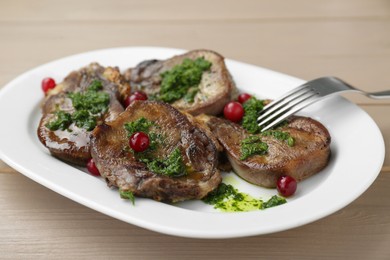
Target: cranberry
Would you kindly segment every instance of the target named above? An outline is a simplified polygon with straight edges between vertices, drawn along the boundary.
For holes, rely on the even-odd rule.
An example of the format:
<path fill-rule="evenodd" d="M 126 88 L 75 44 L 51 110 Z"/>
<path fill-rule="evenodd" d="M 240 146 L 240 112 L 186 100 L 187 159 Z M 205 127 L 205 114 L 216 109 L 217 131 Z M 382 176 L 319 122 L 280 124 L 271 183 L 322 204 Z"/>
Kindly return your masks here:
<path fill-rule="evenodd" d="M 45 94 L 51 89 L 53 89 L 56 85 L 56 83 L 54 79 L 49 77 L 42 79 L 41 85 L 42 89 Z"/>
<path fill-rule="evenodd" d="M 148 99 L 147 95 L 143 92 L 141 91 L 137 91 L 135 92 L 125 99 L 125 106 L 128 107 L 133 101 L 138 100 L 146 100 Z"/>
<path fill-rule="evenodd" d="M 100 176 L 100 173 L 97 167 L 96 166 L 96 165 L 92 158 L 87 162 L 87 169 L 92 175 L 96 176 Z"/>
<path fill-rule="evenodd" d="M 240 122 L 242 119 L 244 114 L 244 110 L 242 105 L 238 102 L 232 101 L 228 103 L 227 103 L 224 108 L 224 117 L 229 120 L 233 122 Z"/>
<path fill-rule="evenodd" d="M 253 96 L 247 93 L 243 93 L 239 95 L 238 98 L 238 102 L 242 104 L 246 102 L 248 99 L 252 97 Z"/>
<path fill-rule="evenodd" d="M 132 135 L 131 135 L 130 139 L 129 144 L 132 149 L 137 152 L 142 152 L 146 150 L 149 146 L 149 142 L 150 143 L 148 135 L 142 132 L 137 132 Z"/>
<path fill-rule="evenodd" d="M 297 183 L 295 179 L 293 177 L 289 176 L 282 176 L 278 178 L 277 183 L 277 189 L 280 195 L 285 196 L 283 197 L 288 197 L 294 194 L 297 188 Z"/>

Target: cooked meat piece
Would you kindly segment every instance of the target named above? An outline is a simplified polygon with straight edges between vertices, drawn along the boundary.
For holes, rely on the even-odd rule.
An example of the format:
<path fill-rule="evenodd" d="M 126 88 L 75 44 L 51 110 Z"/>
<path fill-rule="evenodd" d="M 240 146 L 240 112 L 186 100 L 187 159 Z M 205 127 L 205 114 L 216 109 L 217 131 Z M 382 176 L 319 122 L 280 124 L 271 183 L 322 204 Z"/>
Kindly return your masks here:
<path fill-rule="evenodd" d="M 225 104 L 229 101 L 233 99 L 236 94 L 236 88 L 231 76 L 225 64 L 224 59 L 220 54 L 209 50 L 195 50 L 176 56 L 166 60 L 147 60 L 139 64 L 134 68 L 129 69 L 125 72 L 125 76 L 133 88 L 144 91 L 148 95 L 152 96 L 160 92 L 162 79 L 161 74 L 171 69 L 177 65 L 181 65 L 186 58 L 193 60 L 203 57 L 206 60 L 212 63 L 211 68 L 203 73 L 201 81 L 199 85 L 199 89 L 194 98 L 193 102 L 190 102 L 184 98 L 182 98 L 171 103 L 174 107 L 180 110 L 185 111 L 193 115 L 204 114 L 216 115 L 221 113 Z"/>
<path fill-rule="evenodd" d="M 217 151 L 219 152 L 223 152 L 224 148 L 223 147 L 219 142 L 216 137 L 211 131 L 207 124 L 208 119 L 209 121 L 209 116 L 202 114 L 195 117 L 187 113 L 184 113 L 190 122 L 203 131 L 208 136 L 215 146 Z"/>
<path fill-rule="evenodd" d="M 326 128 L 319 122 L 307 117 L 294 116 L 289 118 L 286 124 L 276 130 L 288 133 L 295 141 L 294 146 L 289 146 L 286 141 L 278 139 L 272 136 L 260 136 L 261 140 L 268 145 L 268 150 L 266 154 L 262 155 L 256 154 L 242 160 L 241 143 L 244 139 L 250 136 L 241 126 L 221 118 L 209 117 L 207 124 L 215 135 L 226 151 L 228 158 L 235 172 L 244 179 L 251 183 L 265 187 L 271 188 L 276 187 L 276 183 L 278 178 L 283 175 L 290 175 L 298 181 L 305 179 L 322 170 L 328 163 L 330 156 L 330 146 L 331 138 Z"/>
<path fill-rule="evenodd" d="M 186 116 L 168 104 L 155 101 L 135 101 L 112 122 L 96 127 L 92 134 L 91 151 L 92 156 L 100 173 L 106 180 L 109 186 L 119 187 L 120 191 L 129 191 L 137 196 L 151 198 L 158 201 L 165 201 L 174 202 L 192 199 L 201 199 L 218 186 L 221 181 L 221 176 L 216 167 L 217 163 L 217 156 L 216 147 L 204 132 L 189 121 Z M 146 120 L 150 125 L 149 138 L 158 137 L 156 146 L 147 153 L 149 160 L 157 159 L 162 165 L 174 151 L 178 151 L 183 166 L 186 170 L 187 175 L 174 176 L 165 174 L 149 168 L 149 164 L 143 160 L 145 152 L 138 153 L 131 150 L 129 146 L 129 132 L 125 129 L 125 125 L 136 122 L 140 120 Z"/>
<path fill-rule="evenodd" d="M 71 73 L 60 83 L 53 90 L 49 91 L 42 105 L 42 116 L 37 131 L 39 139 L 49 150 L 55 156 L 67 162 L 84 166 L 91 157 L 90 152 L 90 134 L 91 130 L 81 127 L 76 126 L 73 122 L 65 129 L 60 128 L 51 130 L 46 126 L 58 118 L 58 111 L 62 111 L 69 114 L 74 114 L 75 108 L 70 97 L 70 93 L 85 93 L 90 85 L 97 81 L 101 83 L 102 92 L 109 94 L 109 102 L 107 111 L 97 119 L 97 123 L 113 120 L 119 113 L 124 110 L 119 100 L 123 100 L 130 91 L 130 86 L 124 80 L 120 73 L 118 68 L 107 67 L 103 67 L 96 63 L 91 63 L 90 65 L 79 70 Z"/>
<path fill-rule="evenodd" d="M 217 164 L 218 169 L 225 172 L 229 172 L 232 171 L 232 167 L 228 159 L 223 147 L 218 140 L 216 136 L 210 129 L 208 125 L 208 121 L 210 120 L 210 116 L 204 114 L 200 114 L 200 115 L 194 117 L 190 116 L 187 116 L 191 121 L 204 131 L 214 144 L 216 146 L 218 154 L 218 166 Z"/>

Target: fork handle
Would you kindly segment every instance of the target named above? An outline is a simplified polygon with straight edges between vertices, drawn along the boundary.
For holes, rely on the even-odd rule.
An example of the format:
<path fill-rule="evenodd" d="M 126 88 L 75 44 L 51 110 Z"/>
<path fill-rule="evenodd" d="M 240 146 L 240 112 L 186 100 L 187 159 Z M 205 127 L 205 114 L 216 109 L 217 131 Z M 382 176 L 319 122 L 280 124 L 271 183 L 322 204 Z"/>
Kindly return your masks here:
<path fill-rule="evenodd" d="M 367 93 L 367 96 L 374 99 L 383 99 L 390 98 L 390 90 L 385 90 L 387 91 L 383 91 Z"/>

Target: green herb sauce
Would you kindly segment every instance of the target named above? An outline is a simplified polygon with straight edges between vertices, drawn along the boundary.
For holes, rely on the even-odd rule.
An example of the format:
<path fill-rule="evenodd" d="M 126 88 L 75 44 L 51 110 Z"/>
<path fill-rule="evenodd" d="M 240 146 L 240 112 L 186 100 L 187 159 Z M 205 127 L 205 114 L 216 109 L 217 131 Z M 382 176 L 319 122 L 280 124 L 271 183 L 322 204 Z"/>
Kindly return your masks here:
<path fill-rule="evenodd" d="M 134 156 L 140 161 L 146 164 L 147 168 L 151 171 L 155 173 L 173 177 L 185 176 L 187 172 L 180 149 L 178 147 L 173 150 L 166 158 L 156 158 L 154 152 L 164 141 L 161 134 L 154 132 L 154 129 L 158 128 L 158 125 L 151 121 L 143 117 L 142 117 L 132 122 L 125 123 L 124 127 L 126 130 L 129 137 L 136 132 L 143 132 L 149 136 L 149 147 L 145 151 L 141 152 L 134 152 Z"/>
<path fill-rule="evenodd" d="M 72 92 L 68 94 L 69 97 L 72 101 L 72 103 L 76 111 L 84 110 L 85 111 L 92 115 L 100 114 L 106 112 L 110 100 L 109 93 L 99 91 L 103 88 L 101 81 L 94 80 L 85 92 Z"/>
<path fill-rule="evenodd" d="M 63 111 L 57 111 L 55 114 L 56 119 L 49 122 L 45 125 L 46 127 L 52 131 L 59 130 L 57 129 L 65 130 L 71 125 L 72 121 L 72 117 L 70 113 L 67 113 Z"/>
<path fill-rule="evenodd" d="M 155 125 L 154 122 L 151 121 L 143 117 L 141 117 L 135 121 L 126 123 L 125 124 L 124 126 L 127 132 L 128 136 L 129 137 L 136 132 L 143 132 L 147 134 L 149 133 L 149 130 L 151 126 Z"/>
<path fill-rule="evenodd" d="M 184 95 L 184 100 L 188 103 L 193 103 L 196 95 L 198 93 L 199 89 L 198 87 L 193 87 L 188 90 L 187 94 Z"/>
<path fill-rule="evenodd" d="M 124 128 L 126 129 L 128 137 L 137 132 L 142 132 L 148 135 L 149 137 L 149 146 L 147 150 L 143 152 L 139 152 L 135 154 L 137 158 L 141 159 L 142 158 L 146 158 L 153 157 L 152 152 L 152 151 L 156 150 L 158 144 L 163 142 L 161 134 L 158 134 L 151 130 L 152 127 L 157 128 L 159 127 L 153 122 L 143 117 L 141 117 L 135 121 L 126 123 L 124 124 Z"/>
<path fill-rule="evenodd" d="M 162 81 L 160 91 L 154 98 L 168 103 L 171 103 L 184 97 L 186 101 L 190 103 L 194 101 L 194 98 L 199 89 L 198 86 L 201 81 L 203 73 L 204 72 L 209 70 L 212 64 L 212 63 L 208 61 L 202 57 L 194 60 L 186 58 L 181 64 L 175 66 L 170 70 L 166 71 L 161 74 Z"/>
<path fill-rule="evenodd" d="M 177 147 L 169 154 L 167 158 L 161 159 L 155 158 L 157 159 L 150 159 L 144 158 L 140 160 L 145 163 L 150 171 L 154 172 L 155 173 L 173 177 L 177 177 L 186 175 L 187 173 L 185 165 L 183 161 L 183 160 L 180 149 Z"/>
<path fill-rule="evenodd" d="M 266 154 L 268 150 L 268 146 L 266 143 L 262 142 L 260 137 L 255 135 L 252 135 L 242 140 L 241 145 L 241 155 L 240 160 L 244 160 L 251 156 L 256 154 L 258 155 L 262 155 Z"/>
<path fill-rule="evenodd" d="M 127 191 L 119 190 L 120 197 L 123 199 L 127 199 L 131 201 L 134 206 L 135 203 L 135 198 L 134 194 L 130 191 Z"/>
<path fill-rule="evenodd" d="M 278 130 L 269 130 L 261 133 L 261 127 L 259 127 L 257 123 L 257 119 L 260 113 L 264 106 L 263 100 L 259 100 L 254 97 L 253 96 L 243 104 L 244 112 L 244 116 L 242 122 L 242 126 L 248 133 L 253 134 L 261 134 L 257 136 L 253 135 L 248 137 L 241 142 L 241 155 L 240 159 L 244 160 L 253 155 L 265 155 L 268 150 L 268 145 L 262 141 L 260 136 L 271 136 L 279 140 L 285 141 L 289 146 L 293 146 L 295 142 L 294 138 L 287 132 L 285 132 Z M 278 127 L 283 126 L 283 123 L 277 126 Z"/>
<path fill-rule="evenodd" d="M 215 209 L 218 209 L 224 212 L 239 212 L 248 211 L 261 210 L 283 204 L 287 202 L 284 198 L 275 195 L 268 200 L 264 202 L 263 200 L 254 198 L 248 194 L 240 192 L 231 185 L 229 184 L 221 183 L 215 190 L 210 193 L 204 198 L 202 200 L 206 203 L 214 206 Z"/>
<path fill-rule="evenodd" d="M 98 118 L 102 116 L 107 111 L 110 100 L 109 94 L 101 91 L 103 87 L 100 81 L 94 80 L 90 85 L 85 92 L 72 92 L 67 95 L 72 100 L 72 104 L 76 111 L 72 114 L 62 111 L 57 111 L 55 119 L 46 124 L 46 126 L 49 130 L 54 131 L 60 129 L 65 130 L 73 123 L 78 127 L 83 128 L 89 131 L 93 130 L 96 126 Z"/>
<path fill-rule="evenodd" d="M 73 113 L 72 118 L 72 120 L 75 124 L 78 127 L 87 129 L 88 131 L 93 130 L 96 126 L 96 116 L 92 115 L 87 111 L 89 110 L 77 110 Z"/>
<path fill-rule="evenodd" d="M 261 135 L 266 136 L 271 136 L 279 140 L 285 141 L 290 147 L 294 146 L 295 141 L 293 137 L 287 132 L 285 132 L 277 130 L 266 130 L 268 131 L 264 131 Z"/>
<path fill-rule="evenodd" d="M 285 198 L 275 195 L 274 195 L 267 201 L 263 203 L 262 208 L 263 209 L 264 209 L 276 206 L 283 204 L 285 204 L 287 202 Z"/>
<path fill-rule="evenodd" d="M 259 116 L 260 111 L 263 110 L 264 104 L 263 100 L 259 100 L 254 97 L 252 97 L 246 101 L 243 105 L 244 111 L 244 116 L 242 121 L 242 125 L 245 130 L 252 134 L 259 133 L 260 133 L 261 129 L 261 127 L 259 127 L 257 123 L 257 119 Z"/>

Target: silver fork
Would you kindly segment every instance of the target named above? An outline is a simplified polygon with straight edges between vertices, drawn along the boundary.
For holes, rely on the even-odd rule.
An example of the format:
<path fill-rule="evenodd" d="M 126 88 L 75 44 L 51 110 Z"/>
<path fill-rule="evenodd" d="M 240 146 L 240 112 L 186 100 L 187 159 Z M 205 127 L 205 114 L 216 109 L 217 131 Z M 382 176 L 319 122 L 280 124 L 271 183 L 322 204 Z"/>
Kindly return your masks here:
<path fill-rule="evenodd" d="M 355 88 L 339 79 L 334 77 L 324 77 L 312 80 L 286 93 L 277 99 L 266 105 L 260 114 L 257 120 L 258 125 L 262 127 L 262 131 L 270 129 L 283 121 L 289 116 L 297 112 L 311 104 L 331 95 L 347 91 L 354 91 L 365 95 L 368 97 L 376 99 L 381 99 L 390 98 L 390 90 L 369 93 Z"/>

